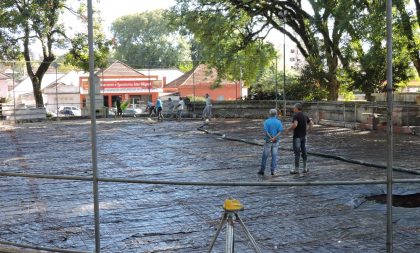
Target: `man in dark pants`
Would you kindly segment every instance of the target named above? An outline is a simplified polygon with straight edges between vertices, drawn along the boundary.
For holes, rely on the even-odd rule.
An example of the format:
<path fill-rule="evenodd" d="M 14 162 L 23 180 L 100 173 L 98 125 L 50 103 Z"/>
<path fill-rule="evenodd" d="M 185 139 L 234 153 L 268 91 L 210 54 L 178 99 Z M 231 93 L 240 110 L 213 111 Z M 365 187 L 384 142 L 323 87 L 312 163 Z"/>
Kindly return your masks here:
<path fill-rule="evenodd" d="M 295 156 L 295 160 L 294 167 L 290 172 L 292 174 L 299 174 L 299 166 L 300 154 L 302 155 L 303 161 L 303 173 L 307 173 L 309 170 L 307 167 L 307 153 L 306 146 L 307 136 L 306 138 L 308 128 L 311 128 L 313 124 L 312 120 L 302 113 L 302 104 L 296 103 L 293 109 L 294 113 L 293 117 L 292 124 L 287 130 L 287 132 L 293 130 L 293 148 Z"/>
<path fill-rule="evenodd" d="M 261 168 L 258 172 L 259 175 L 264 175 L 267 159 L 271 152 L 271 175 L 275 175 L 276 171 L 277 163 L 277 157 L 279 141 L 279 136 L 283 131 L 283 127 L 281 121 L 277 117 L 277 109 L 270 109 L 269 114 L 269 118 L 264 121 L 264 128 L 265 138 L 264 136 L 265 143 L 262 157 Z"/>
<path fill-rule="evenodd" d="M 117 112 L 117 116 L 122 116 L 122 111 L 121 104 L 122 100 L 121 96 L 117 96 L 116 100 Z"/>

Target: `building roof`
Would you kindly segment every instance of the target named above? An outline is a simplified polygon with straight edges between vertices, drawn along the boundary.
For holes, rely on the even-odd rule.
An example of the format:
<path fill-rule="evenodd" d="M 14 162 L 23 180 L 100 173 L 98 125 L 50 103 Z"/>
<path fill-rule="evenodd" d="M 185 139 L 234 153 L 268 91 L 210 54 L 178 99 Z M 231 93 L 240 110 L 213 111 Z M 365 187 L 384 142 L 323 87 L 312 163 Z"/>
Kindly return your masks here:
<path fill-rule="evenodd" d="M 192 76 L 193 70 L 186 72 L 185 74 L 172 81 L 168 83 L 165 87 L 170 88 L 177 88 L 186 82 L 187 79 L 191 76 Z"/>
<path fill-rule="evenodd" d="M 28 93 L 33 93 L 33 88 L 32 83 L 29 77 L 26 77 L 19 83 L 15 86 L 14 91 L 15 92 L 17 96 Z M 65 74 L 62 73 L 52 74 L 45 73 L 43 77 L 41 84 L 41 90 L 45 88 L 51 84 L 52 83 L 58 82 L 58 79 L 65 75 Z"/>
<path fill-rule="evenodd" d="M 75 86 L 79 86 L 79 77 L 85 74 L 86 73 L 82 72 L 71 71 L 63 75 L 59 78 L 58 77 L 57 82 L 55 80 L 43 88 L 42 87 L 42 91 L 44 89 L 55 87 L 57 83 L 57 85 Z"/>
<path fill-rule="evenodd" d="M 84 74 L 82 72 L 71 71 L 67 73 L 59 73 L 55 74 L 49 73 L 44 74 L 41 84 L 41 91 L 48 88 L 55 87 L 56 83 L 59 85 L 79 86 L 79 77 Z M 30 93 L 33 93 L 32 83 L 29 77 L 26 77 L 25 79 L 16 85 L 14 91 L 17 96 Z"/>
<path fill-rule="evenodd" d="M 4 74 L 0 73 L 0 80 L 5 80 L 10 79 L 10 77 Z"/>
<path fill-rule="evenodd" d="M 214 68 L 208 68 L 206 64 L 201 64 L 193 70 L 186 73 L 180 77 L 169 83 L 164 87 L 169 88 L 178 88 L 181 86 L 209 86 L 213 84 L 217 81 L 217 70 Z M 235 84 L 235 82 L 226 80 L 221 80 L 220 86 Z"/>
<path fill-rule="evenodd" d="M 183 72 L 178 69 L 174 68 L 166 68 L 168 69 L 162 68 L 155 68 L 153 69 L 137 69 L 139 72 L 147 76 L 158 76 L 159 78 L 166 77 L 166 82 L 169 83 L 175 80 L 184 74 Z"/>
<path fill-rule="evenodd" d="M 100 71 L 96 74 L 99 76 L 101 75 L 108 76 L 146 76 L 143 74 L 131 67 L 126 64 L 119 61 L 116 61 L 109 66 L 109 67 L 102 71 Z"/>

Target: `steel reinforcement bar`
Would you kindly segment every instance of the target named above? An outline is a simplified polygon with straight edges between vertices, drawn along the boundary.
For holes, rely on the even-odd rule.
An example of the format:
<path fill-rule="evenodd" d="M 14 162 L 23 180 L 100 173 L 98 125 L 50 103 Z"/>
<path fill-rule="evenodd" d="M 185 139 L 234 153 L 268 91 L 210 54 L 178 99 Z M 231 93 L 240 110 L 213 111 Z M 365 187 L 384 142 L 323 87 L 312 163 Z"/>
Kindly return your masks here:
<path fill-rule="evenodd" d="M 325 186 L 348 185 L 360 185 L 383 184 L 387 184 L 387 180 L 375 180 L 353 181 L 319 181 L 293 182 L 289 181 L 279 182 L 217 182 L 195 181 L 173 181 L 151 180 L 116 178 L 103 178 L 99 177 L 95 180 L 99 182 L 120 183 L 141 184 L 170 185 L 196 186 L 211 187 L 218 187 L 222 186 L 231 187 L 241 187 L 245 186 L 252 187 L 281 187 L 304 186 Z M 13 177 L 32 178 L 52 180 L 84 181 L 90 182 L 94 180 L 93 177 L 85 176 L 63 176 L 43 174 L 14 173 L 4 172 L 0 172 L 0 177 Z M 89 251 L 80 251 L 43 247 L 16 243 L 4 241 L 0 241 L 0 244 L 23 248 L 52 252 L 75 253 L 85 253 Z M 420 183 L 420 178 L 416 179 L 394 179 L 392 183 Z"/>
<path fill-rule="evenodd" d="M 52 252 L 69 253 L 92 253 L 89 251 L 85 251 L 69 250 L 56 248 L 52 248 L 36 246 L 29 245 L 16 243 L 5 241 L 0 241 L 0 245 L 6 245 L 15 247 L 22 248 L 37 250 Z M 16 251 L 14 252 L 18 252 L 20 251 Z M 14 251 L 9 251 L 12 252 Z"/>
<path fill-rule="evenodd" d="M 200 186 L 225 186 L 229 187 L 242 186 L 256 186 L 279 187 L 302 186 L 321 186 L 344 185 L 358 185 L 381 184 L 387 184 L 387 179 L 379 180 L 347 181 L 306 181 L 298 182 L 292 181 L 270 182 L 245 182 L 223 181 L 210 182 L 204 181 L 182 181 L 160 180 L 131 179 L 123 178 L 114 178 L 98 177 L 97 181 L 101 182 L 116 183 L 145 184 L 168 185 Z M 93 177 L 85 176 L 65 176 L 42 174 L 15 173 L 5 172 L 0 172 L 0 177 L 17 177 L 30 178 L 45 179 L 58 180 L 81 181 L 93 181 Z M 420 178 L 416 178 L 414 179 L 393 179 L 393 183 L 420 183 Z"/>

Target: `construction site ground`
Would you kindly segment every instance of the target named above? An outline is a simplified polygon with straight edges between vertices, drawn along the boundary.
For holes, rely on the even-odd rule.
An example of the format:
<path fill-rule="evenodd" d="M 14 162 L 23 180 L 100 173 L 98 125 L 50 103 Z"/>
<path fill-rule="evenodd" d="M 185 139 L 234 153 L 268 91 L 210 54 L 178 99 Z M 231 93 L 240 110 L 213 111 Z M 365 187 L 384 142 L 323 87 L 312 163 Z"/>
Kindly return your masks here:
<path fill-rule="evenodd" d="M 225 199 L 232 197 L 241 201 L 246 208 L 239 213 L 263 252 L 384 252 L 386 248 L 386 205 L 365 198 L 386 193 L 386 185 L 306 186 L 277 187 L 251 186 L 245 187 L 183 186 L 99 182 L 101 252 L 206 252 L 223 214 L 222 204 Z M 155 180 L 225 182 L 289 182 L 377 180 L 386 179 L 386 170 L 311 154 L 308 159 L 309 174 L 289 175 L 293 162 L 292 135 L 281 136 L 277 175 L 271 176 L 267 167 L 265 176 L 256 175 L 261 163 L 262 146 L 247 143 L 263 143 L 262 120 L 240 119 L 216 119 L 204 126 L 211 134 L 198 130 L 203 121 L 193 120 L 156 122 L 149 119 L 101 119 L 97 121 L 98 167 L 99 177 Z M 54 248 L 85 251 L 94 251 L 93 182 L 13 177 L 0 177 L 0 241 Z M 89 120 L 70 120 L 58 122 L 43 122 L 0 126 L 0 172 L 79 176 L 92 176 L 91 126 Z M 386 133 L 378 131 L 362 131 L 335 127 L 315 126 L 308 136 L 308 151 L 338 156 L 379 165 L 386 165 L 387 151 Z M 394 235 L 394 252 L 420 252 L 420 208 L 393 207 Z M 394 135 L 394 167 L 409 170 L 413 173 L 394 171 L 394 177 L 400 179 L 418 178 L 420 171 L 420 136 L 406 135 Z M 235 251 L 240 252 L 254 252 L 239 224 L 235 224 Z M 394 184 L 394 193 L 400 195 L 420 193 L 420 184 Z M 15 248 L 0 244 L 0 252 L 39 252 L 34 250 Z M 223 230 L 216 243 L 214 252 L 224 252 L 225 237 Z"/>

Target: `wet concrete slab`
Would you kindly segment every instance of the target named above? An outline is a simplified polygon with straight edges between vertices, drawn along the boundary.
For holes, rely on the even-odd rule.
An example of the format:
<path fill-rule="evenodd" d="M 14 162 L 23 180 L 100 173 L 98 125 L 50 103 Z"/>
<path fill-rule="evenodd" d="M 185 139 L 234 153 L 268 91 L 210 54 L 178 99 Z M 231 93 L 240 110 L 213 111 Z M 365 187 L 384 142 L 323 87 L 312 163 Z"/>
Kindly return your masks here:
<path fill-rule="evenodd" d="M 366 201 L 365 197 L 384 193 L 386 188 L 382 185 L 287 187 L 213 187 L 146 185 L 101 182 L 99 186 L 101 233 L 101 252 L 205 252 L 221 218 L 223 200 L 231 196 L 238 199 L 246 206 L 240 215 L 264 252 L 385 252 L 386 206 L 372 201 Z M 98 164 L 100 176 L 137 179 L 195 181 L 283 181 L 356 180 L 385 179 L 386 170 L 315 156 L 309 156 L 310 173 L 304 176 L 295 176 L 288 173 L 293 161 L 290 136 L 285 136 L 281 141 L 278 159 L 278 176 L 257 177 L 262 150 L 259 146 L 227 140 L 196 130 L 203 123 L 195 121 L 157 123 L 143 119 L 98 120 Z M 93 200 L 91 182 L 82 182 L 2 177 L 0 181 L 0 240 L 49 247 L 92 251 L 94 247 Z M 60 175 L 91 176 L 90 121 L 66 121 L 58 123 L 39 123 L 0 127 L 0 171 Z M 316 126 L 309 136 L 308 145 L 311 151 L 331 153 L 374 163 L 385 164 L 386 145 L 384 133 L 356 131 L 347 129 Z M 394 251 L 399 252 L 415 252 L 420 250 L 420 209 L 395 207 L 394 212 Z M 218 120 L 210 122 L 206 129 L 234 137 L 260 142 L 262 138 L 261 120 Z M 395 136 L 395 166 L 419 170 L 420 138 L 416 136 Z M 240 226 L 235 225 L 236 252 L 254 252 Z M 406 194 L 420 192 L 419 184 L 395 185 L 395 193 Z M 224 252 L 224 231 L 217 242 L 215 252 Z M 395 178 L 417 178 L 414 174 L 395 172 Z"/>

